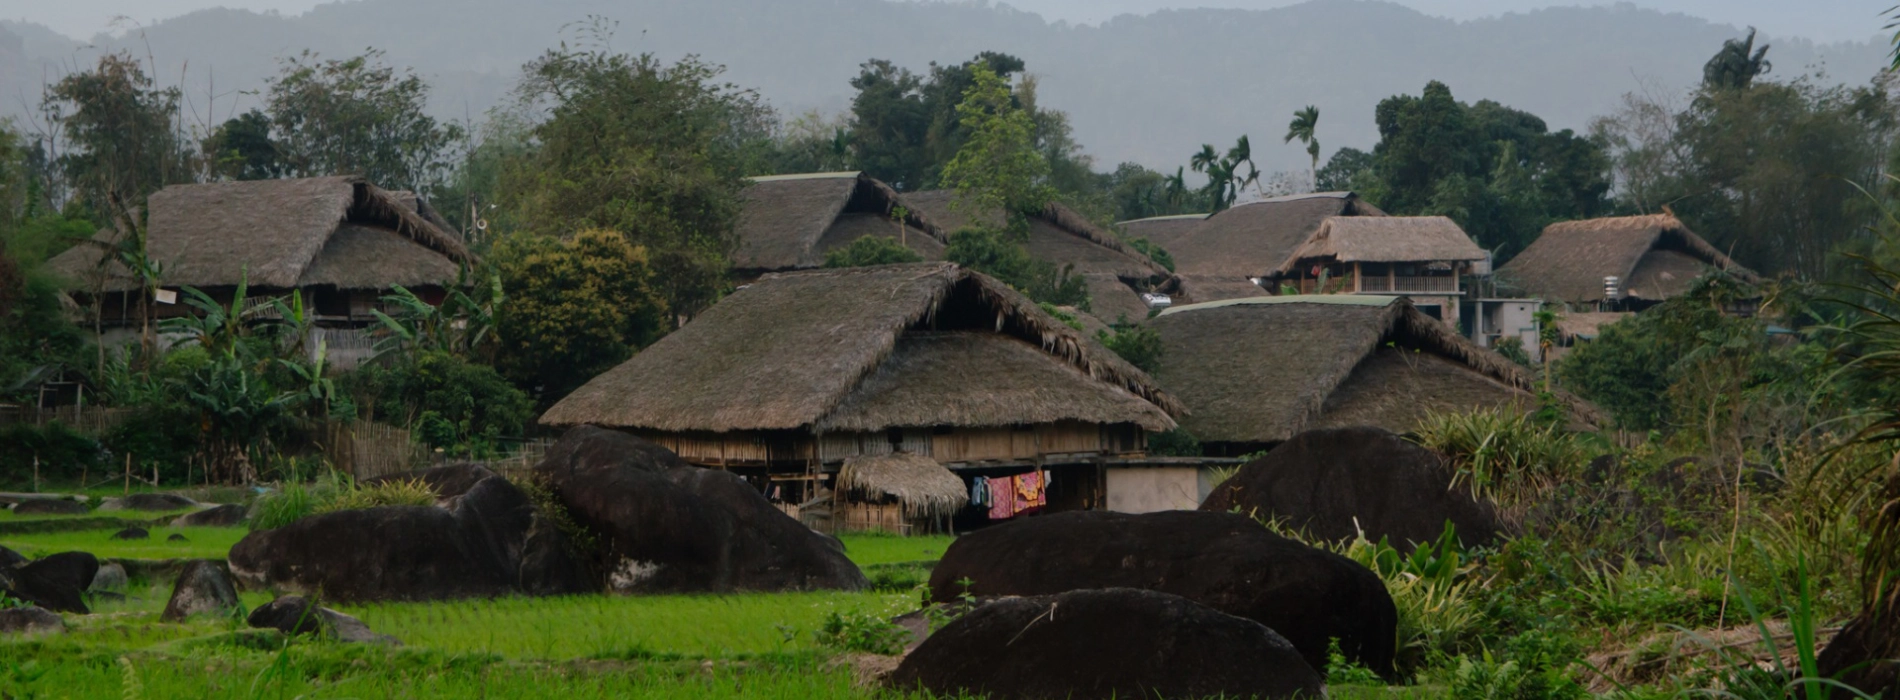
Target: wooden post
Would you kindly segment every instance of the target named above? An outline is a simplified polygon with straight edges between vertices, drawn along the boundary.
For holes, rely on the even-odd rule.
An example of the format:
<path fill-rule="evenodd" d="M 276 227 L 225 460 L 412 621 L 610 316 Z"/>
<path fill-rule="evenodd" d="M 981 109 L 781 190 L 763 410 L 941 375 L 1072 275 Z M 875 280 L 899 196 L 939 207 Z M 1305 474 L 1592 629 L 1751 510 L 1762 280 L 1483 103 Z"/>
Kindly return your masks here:
<path fill-rule="evenodd" d="M 33 491 L 37 494 L 40 490 L 40 463 L 36 452 L 33 459 Z"/>
<path fill-rule="evenodd" d="M 129 487 L 131 475 L 131 466 L 132 456 L 129 452 L 126 456 L 124 467 L 124 480 L 123 495 L 129 496 Z"/>

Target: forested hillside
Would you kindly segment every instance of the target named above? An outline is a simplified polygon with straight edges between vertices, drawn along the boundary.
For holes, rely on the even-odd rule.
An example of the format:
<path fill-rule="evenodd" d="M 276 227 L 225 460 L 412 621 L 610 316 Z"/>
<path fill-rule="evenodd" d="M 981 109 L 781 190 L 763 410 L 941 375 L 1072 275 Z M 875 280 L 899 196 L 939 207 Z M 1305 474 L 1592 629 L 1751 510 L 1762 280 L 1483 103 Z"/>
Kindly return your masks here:
<path fill-rule="evenodd" d="M 580 0 L 522 3 L 498 0 L 367 0 L 324 5 L 303 16 L 288 17 L 229 10 L 205 10 L 80 48 L 35 25 L 0 23 L 0 114 L 24 116 L 37 104 L 41 81 L 90 65 L 97 53 L 122 50 L 153 59 L 160 82 L 186 85 L 187 111 L 215 109 L 215 123 L 257 104 L 251 95 L 284 59 L 308 48 L 330 58 L 355 55 L 370 47 L 385 50 L 390 65 L 412 67 L 434 87 L 431 110 L 440 119 L 475 117 L 504 99 L 524 63 L 561 41 L 585 41 L 570 26 L 595 15 L 619 22 L 611 48 L 673 60 L 689 53 L 728 67 L 727 80 L 759 91 L 781 114 L 846 111 L 860 63 L 878 57 L 921 72 L 931 62 L 958 63 L 985 49 L 1020 56 L 1042 81 L 1044 105 L 1072 114 L 1076 138 L 1104 165 L 1131 159 L 1153 167 L 1170 166 L 1200 144 L 1276 130 L 1284 115 L 1311 103 L 1332 116 L 1320 134 L 1328 146 L 1368 147 L 1378 139 L 1371 115 L 1378 100 L 1439 80 L 1470 99 L 1492 99 L 1541 115 L 1555 128 L 1583 128 L 1589 118 L 1611 110 L 1620 96 L 1651 83 L 1676 91 L 1693 86 L 1710 48 L 1742 32 L 1739 28 L 1629 6 L 1553 9 L 1462 23 L 1434 18 L 1392 3 L 1357 0 L 1320 0 L 1269 11 L 1191 10 L 1122 17 L 1097 27 L 1047 23 L 1036 15 L 975 3 L 900 3 L 883 0 L 703 0 L 696 2 Z M 1884 47 L 1874 44 L 1821 45 L 1778 37 L 1767 27 L 1763 38 L 1774 45 L 1776 78 L 1823 69 L 1840 82 L 1863 83 L 1881 64 Z M 1266 170 L 1301 169 L 1307 159 L 1298 147 L 1263 144 L 1257 156 Z"/>

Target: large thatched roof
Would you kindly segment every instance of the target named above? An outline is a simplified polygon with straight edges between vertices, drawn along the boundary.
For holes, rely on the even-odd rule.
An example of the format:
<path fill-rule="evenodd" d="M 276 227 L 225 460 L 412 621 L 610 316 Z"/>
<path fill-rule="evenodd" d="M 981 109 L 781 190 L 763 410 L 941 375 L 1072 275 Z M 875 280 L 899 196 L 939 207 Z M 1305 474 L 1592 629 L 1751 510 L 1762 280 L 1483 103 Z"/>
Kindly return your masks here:
<path fill-rule="evenodd" d="M 1627 296 L 1658 301 L 1683 293 L 1708 267 L 1723 268 L 1752 281 L 1756 275 L 1738 265 L 1668 213 L 1554 223 L 1545 229 L 1539 238 L 1497 272 L 1501 280 L 1527 294 L 1553 302 L 1584 303 L 1602 300 L 1606 276 L 1618 276 Z"/>
<path fill-rule="evenodd" d="M 885 455 L 852 457 L 845 459 L 833 484 L 838 491 L 874 500 L 890 497 L 902 504 L 906 516 L 914 518 L 951 516 L 969 504 L 969 493 L 962 479 L 931 458 L 906 452 L 899 452 Z"/>
<path fill-rule="evenodd" d="M 352 176 L 180 185 L 165 188 L 148 199 L 147 252 L 162 266 L 161 285 L 204 287 L 234 286 L 242 279 L 259 288 L 286 289 L 323 284 L 369 289 L 452 281 L 459 266 L 476 260 L 457 235 L 430 220 L 413 194 L 383 190 Z M 111 291 L 133 290 L 137 285 L 119 263 L 98 264 L 105 249 L 119 241 L 119 232 L 108 230 L 48 261 L 50 268 L 68 278 Z"/>
<path fill-rule="evenodd" d="M 1165 279 L 1171 275 L 1168 270 L 1126 245 L 1114 235 L 1097 227 L 1085 217 L 1063 205 L 1051 202 L 1039 216 L 1030 217 L 1030 232 L 1026 246 L 1032 257 L 1065 266 L 1073 265 L 1075 275 L 1104 274 L 1126 279 Z M 936 190 L 901 195 L 901 199 L 950 233 L 973 224 L 972 217 L 954 206 L 955 191 Z M 981 217 L 981 223 L 994 226 L 1002 224 L 1002 212 L 995 212 Z"/>
<path fill-rule="evenodd" d="M 1168 251 L 1177 242 L 1199 226 L 1201 222 L 1208 218 L 1208 214 L 1189 214 L 1154 217 L 1118 222 L 1117 225 L 1128 238 L 1145 238 Z"/>
<path fill-rule="evenodd" d="M 995 280 L 948 263 L 915 264 L 771 274 L 722 300 L 680 329 L 574 392 L 541 417 L 549 425 L 587 424 L 666 431 L 871 430 L 904 426 L 995 426 L 1058 420 L 1138 423 L 1150 429 L 1166 429 L 1183 407 L 1145 374 Z"/>
<path fill-rule="evenodd" d="M 1204 442 L 1269 443 L 1283 441 L 1304 430 L 1344 424 L 1370 424 L 1398 432 L 1410 431 L 1427 412 L 1510 405 L 1535 406 L 1533 376 L 1516 364 L 1467 340 L 1446 325 L 1419 312 L 1406 299 L 1363 295 L 1308 295 L 1229 300 L 1172 308 L 1148 322 L 1162 337 L 1165 355 L 1157 378 L 1192 410 L 1180 425 Z M 1588 407 L 1577 403 L 1579 414 L 1589 414 Z"/>
<path fill-rule="evenodd" d="M 869 234 L 900 238 L 927 259 L 941 259 L 945 233 L 918 212 L 912 211 L 904 218 L 905 231 L 900 231 L 892 209 L 899 204 L 898 195 L 886 184 L 854 171 L 761 177 L 753 178 L 741 192 L 742 208 L 736 228 L 738 247 L 732 258 L 735 269 L 755 272 L 806 269 L 822 266 L 826 253 Z"/>
<path fill-rule="evenodd" d="M 1384 216 L 1382 212 L 1364 202 L 1351 192 L 1327 192 L 1272 198 L 1235 206 L 1213 215 L 1170 245 L 1164 245 L 1175 261 L 1177 273 L 1194 289 L 1205 289 L 1214 294 L 1221 290 L 1246 292 L 1238 283 L 1274 272 L 1332 216 Z M 1206 302 L 1229 297 L 1190 292 L 1195 301 Z M 1205 281 L 1193 285 L 1195 277 Z"/>
<path fill-rule="evenodd" d="M 1343 262 L 1361 262 L 1382 263 L 1442 261 L 1480 261 L 1488 257 L 1454 221 L 1442 216 L 1418 217 L 1350 217 L 1337 216 L 1327 218 L 1308 240 L 1289 256 L 1276 272 L 1287 275 L 1303 260 L 1327 259 Z"/>

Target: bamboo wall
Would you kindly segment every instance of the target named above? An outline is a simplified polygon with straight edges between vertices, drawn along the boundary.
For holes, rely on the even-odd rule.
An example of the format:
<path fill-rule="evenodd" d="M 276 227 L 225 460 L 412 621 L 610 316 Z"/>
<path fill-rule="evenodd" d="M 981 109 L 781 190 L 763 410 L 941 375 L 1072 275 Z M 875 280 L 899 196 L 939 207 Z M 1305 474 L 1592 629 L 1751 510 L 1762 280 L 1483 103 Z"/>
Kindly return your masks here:
<path fill-rule="evenodd" d="M 638 433 L 695 464 L 707 466 L 763 466 L 818 463 L 835 465 L 850 457 L 885 455 L 900 451 L 931 457 L 942 463 L 989 461 L 1031 461 L 1052 455 L 1124 455 L 1145 451 L 1145 434 L 1133 425 L 1102 425 L 1075 421 L 1019 427 L 930 429 L 908 429 L 873 432 L 838 432 L 814 436 L 792 433 L 667 433 L 644 431 Z"/>

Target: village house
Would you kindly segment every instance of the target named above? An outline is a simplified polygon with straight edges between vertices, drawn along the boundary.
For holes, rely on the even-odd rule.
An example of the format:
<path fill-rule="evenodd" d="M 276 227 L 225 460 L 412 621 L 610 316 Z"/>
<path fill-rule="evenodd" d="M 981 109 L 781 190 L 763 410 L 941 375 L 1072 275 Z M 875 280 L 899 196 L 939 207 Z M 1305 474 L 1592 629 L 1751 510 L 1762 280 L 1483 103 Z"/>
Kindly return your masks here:
<path fill-rule="evenodd" d="M 1189 231 L 1162 235 L 1172 240 L 1160 244 L 1172 256 L 1185 295 L 1195 303 L 1272 294 L 1259 283 L 1284 265 L 1290 256 L 1311 238 L 1325 221 L 1333 217 L 1386 216 L 1382 212 L 1350 192 L 1324 192 L 1277 197 L 1236 205 L 1204 219 Z"/>
<path fill-rule="evenodd" d="M 998 281 L 947 262 L 773 273 L 723 299 L 683 327 L 572 393 L 545 413 L 540 422 L 555 426 L 590 424 L 628 431 L 669 448 L 691 463 L 738 472 L 787 506 L 813 507 L 829 490 L 846 486 L 874 494 L 878 489 L 856 476 L 839 485 L 832 477 L 854 459 L 900 454 L 923 456 L 955 472 L 970 486 L 1034 475 L 1046 479 L 1047 510 L 1102 508 L 1106 461 L 1143 456 L 1147 433 L 1172 429 L 1183 406 L 1150 377 Z M 976 507 L 960 510 L 959 522 L 987 517 Z"/>
<path fill-rule="evenodd" d="M 1263 286 L 1280 293 L 1309 294 L 1374 294 L 1407 297 L 1421 313 L 1457 326 L 1465 276 L 1487 272 L 1488 253 L 1477 246 L 1459 226 L 1447 217 L 1333 217 L 1328 218 L 1262 282 Z"/>
<path fill-rule="evenodd" d="M 746 282 L 766 273 L 818 268 L 823 266 L 827 254 L 866 236 L 883 236 L 899 241 L 926 260 L 943 260 L 947 234 L 915 211 L 908 211 L 891 186 L 856 171 L 753 177 L 740 193 L 741 209 L 736 228 L 737 245 L 732 265 L 735 278 Z"/>
<path fill-rule="evenodd" d="M 411 193 L 387 191 L 352 176 L 178 185 L 167 187 L 147 198 L 146 253 L 160 268 L 154 303 L 141 304 L 142 284 L 116 257 L 122 233 L 111 228 L 49 260 L 47 267 L 67 280 L 72 294 L 84 307 L 100 309 L 101 342 L 109 345 L 131 342 L 145 324 L 141 308 L 152 320 L 192 313 L 177 297 L 184 286 L 198 289 L 228 305 L 242 282 L 252 298 L 298 294 L 316 321 L 308 346 L 315 350 L 320 339 L 328 349 L 331 365 L 347 369 L 374 353 L 369 333 L 380 298 L 396 286 L 407 287 L 427 302 L 438 303 L 464 266 L 477 262 L 462 240 L 426 203 Z"/>
<path fill-rule="evenodd" d="M 1206 213 L 1152 217 L 1118 222 L 1116 225 L 1128 239 L 1145 239 L 1171 253 L 1173 247 L 1209 217 Z"/>
<path fill-rule="evenodd" d="M 1228 300 L 1171 308 L 1147 323 L 1161 336 L 1165 357 L 1156 377 L 1190 409 L 1179 423 L 1211 455 L 1242 455 L 1266 449 L 1309 429 L 1369 425 L 1401 433 L 1410 432 L 1428 413 L 1497 408 L 1536 410 L 1538 388 L 1530 371 L 1470 341 L 1403 298 L 1367 295 L 1289 295 Z M 1580 401 L 1564 398 L 1578 422 L 1594 421 L 1594 411 Z"/>
<path fill-rule="evenodd" d="M 1712 268 L 1725 270 L 1749 282 L 1759 278 L 1708 243 L 1671 214 L 1616 217 L 1555 223 L 1547 227 L 1536 241 L 1497 271 L 1500 282 L 1522 291 L 1526 295 L 1582 312 L 1638 311 L 1687 291 L 1696 279 Z"/>
<path fill-rule="evenodd" d="M 1032 257 L 1057 265 L 1084 279 L 1091 300 L 1090 313 L 1108 322 L 1139 321 L 1148 316 L 1152 306 L 1143 294 L 1179 295 L 1175 274 L 1127 245 L 1116 236 L 1095 226 L 1079 213 L 1052 201 L 1040 212 L 1030 218 L 1026 248 Z M 979 222 L 954 206 L 955 192 L 946 190 L 901 194 L 902 201 L 950 234 L 976 223 L 1000 226 L 1003 220 L 1001 212 L 992 213 Z"/>

